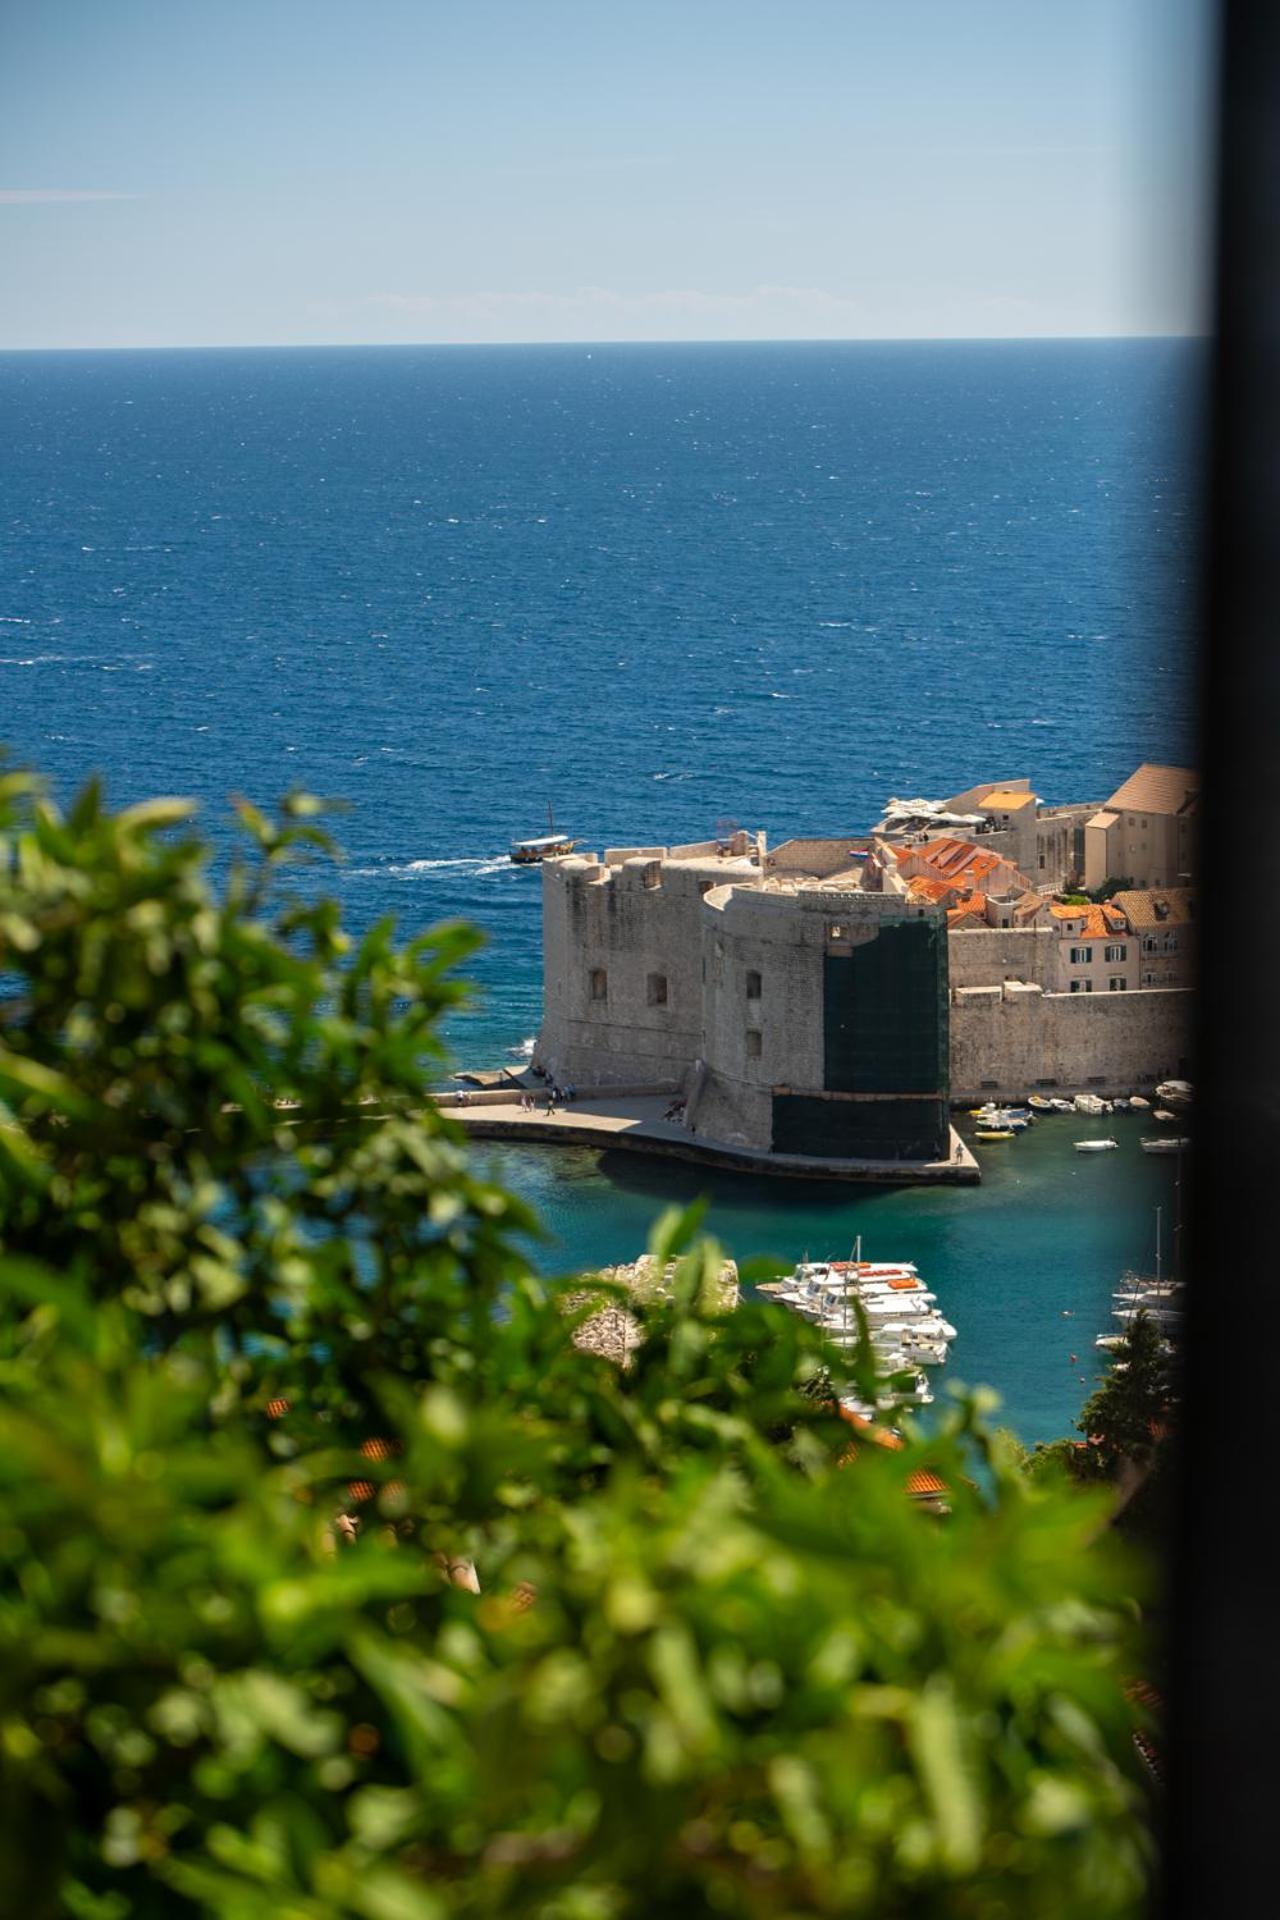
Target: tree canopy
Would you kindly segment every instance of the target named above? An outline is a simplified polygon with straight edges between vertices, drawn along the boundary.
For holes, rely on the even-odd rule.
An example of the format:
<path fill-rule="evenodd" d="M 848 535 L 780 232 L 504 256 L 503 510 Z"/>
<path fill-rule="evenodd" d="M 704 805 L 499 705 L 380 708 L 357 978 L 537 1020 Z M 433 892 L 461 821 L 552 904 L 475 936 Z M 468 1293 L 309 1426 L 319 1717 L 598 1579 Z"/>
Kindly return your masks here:
<path fill-rule="evenodd" d="M 164 801 L 112 814 L 90 786 L 64 815 L 26 774 L 0 784 L 0 1865 L 11 1909 L 33 1920 L 212 1915 L 224 1920 L 627 1919 L 644 1915 L 1121 1915 L 1139 1910 L 1150 1855 L 1126 1696 L 1143 1568 L 1103 1528 L 1103 1498 L 1061 1485 L 1031 1486 L 986 1426 L 983 1396 L 960 1396 L 925 1437 L 903 1416 L 899 1449 L 850 1433 L 828 1387 L 869 1373 L 779 1307 L 719 1301 L 720 1254 L 692 1215 L 657 1223 L 654 1255 L 680 1258 L 673 1297 L 634 1304 L 641 1342 L 625 1371 L 574 1344 L 574 1326 L 617 1292 L 590 1276 L 547 1281 L 529 1261 L 537 1222 L 471 1165 L 462 1138 L 426 1097 L 472 933 L 447 926 L 402 942 L 387 922 L 354 939 L 300 862 L 327 857 L 315 802 L 297 795 L 273 818 L 241 805 L 244 851 L 218 873 L 185 805 Z M 926 1464 L 947 1484 L 946 1518 L 920 1510 L 908 1479 Z M 451 1584 L 438 1557 L 474 1560 L 480 1595 Z"/>

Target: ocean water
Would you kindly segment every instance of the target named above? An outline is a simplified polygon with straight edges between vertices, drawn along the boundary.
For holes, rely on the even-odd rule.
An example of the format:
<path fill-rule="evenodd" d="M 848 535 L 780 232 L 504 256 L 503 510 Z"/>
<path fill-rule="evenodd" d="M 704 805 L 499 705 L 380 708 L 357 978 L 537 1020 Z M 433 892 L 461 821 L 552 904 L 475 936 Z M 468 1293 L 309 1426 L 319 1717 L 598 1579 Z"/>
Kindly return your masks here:
<path fill-rule="evenodd" d="M 93 770 L 119 803 L 157 792 L 195 794 L 220 837 L 231 792 L 265 801 L 297 785 L 351 803 L 337 824 L 348 858 L 330 879 L 357 926 L 392 911 L 407 929 L 462 914 L 487 930 L 474 1006 L 450 1032 L 458 1061 L 475 1066 L 517 1054 L 536 1029 L 540 991 L 539 878 L 505 860 L 507 842 L 555 823 L 588 846 L 701 838 L 729 819 L 770 833 L 854 833 L 875 821 L 888 794 L 943 794 L 979 779 L 1028 775 L 1045 800 L 1104 797 L 1139 760 L 1192 755 L 1197 348 L 1179 341 L 362 350 L 0 355 L 0 737 L 68 794 Z M 1048 1297 L 1147 1244 L 1152 1187 L 1170 1176 L 1135 1148 L 1093 1179 L 1115 1233 L 1087 1212 L 1050 1263 L 1021 1259 L 1018 1219 L 1042 1220 L 1045 1194 L 1081 1192 L 1079 1166 L 1064 1164 L 1033 1206 L 1008 1168 L 974 1198 L 900 1195 L 856 1203 L 885 1217 L 885 1238 L 931 1220 L 933 1273 L 946 1297 L 955 1241 L 983 1221 L 991 1285 Z M 511 1178 L 540 1200 L 562 1262 L 631 1253 L 662 1192 L 686 1189 L 685 1175 L 526 1152 L 506 1156 Z M 803 1188 L 747 1197 L 718 1183 L 716 1212 L 753 1243 L 839 1252 L 850 1221 Z M 1031 1431 L 1058 1431 L 1078 1402 L 1077 1380 L 1045 1399 L 1030 1334 L 974 1342 L 969 1378 L 992 1378 Z"/>

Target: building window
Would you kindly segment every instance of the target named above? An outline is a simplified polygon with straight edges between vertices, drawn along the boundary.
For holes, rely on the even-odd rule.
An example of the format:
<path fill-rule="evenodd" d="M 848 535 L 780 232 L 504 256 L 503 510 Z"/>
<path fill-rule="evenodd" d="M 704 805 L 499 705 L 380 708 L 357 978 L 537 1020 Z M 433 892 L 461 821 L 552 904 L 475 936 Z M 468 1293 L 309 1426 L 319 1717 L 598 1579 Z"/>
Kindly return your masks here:
<path fill-rule="evenodd" d="M 1073 947 L 1070 951 L 1070 964 L 1075 965 L 1085 965 L 1093 963 L 1092 947 Z"/>
<path fill-rule="evenodd" d="M 590 979 L 590 995 L 593 1002 L 604 1002 L 607 998 L 607 970 L 599 968 L 591 970 Z"/>
<path fill-rule="evenodd" d="M 649 1006 L 666 1006 L 668 999 L 668 982 L 666 974 L 650 973 L 647 977 L 647 1002 Z"/>
<path fill-rule="evenodd" d="M 1105 954 L 1105 961 L 1110 962 L 1123 962 L 1127 956 L 1127 947 L 1123 944 L 1106 945 Z"/>
<path fill-rule="evenodd" d="M 985 1079 L 980 1081 L 980 1088 L 984 1090 L 993 1090 L 998 1088 L 999 1082 L 993 1079 Z"/>
<path fill-rule="evenodd" d="M 747 1029 L 745 1050 L 747 1059 L 760 1058 L 762 1051 L 762 1033 L 757 1029 Z"/>
<path fill-rule="evenodd" d="M 1143 937 L 1142 946 L 1144 952 L 1153 953 L 1158 951 L 1159 941 L 1154 935 Z"/>
<path fill-rule="evenodd" d="M 746 999 L 751 1000 L 760 1000 L 762 996 L 762 977 L 759 971 L 748 970 L 746 974 Z"/>
<path fill-rule="evenodd" d="M 1106 1084 L 1106 1080 L 1105 1076 L 1100 1075 L 1088 1076 L 1087 1085 L 1092 1086 L 1101 1086 Z"/>
<path fill-rule="evenodd" d="M 1036 1082 L 1037 1087 L 1046 1088 L 1051 1088 L 1056 1087 L 1059 1083 L 1056 1077 L 1038 1078 Z"/>
<path fill-rule="evenodd" d="M 1088 979 L 1073 979 L 1070 983 L 1070 993 L 1091 993 L 1093 989 L 1093 982 Z"/>
<path fill-rule="evenodd" d="M 1176 934 L 1166 934 L 1164 942 L 1164 952 L 1169 953 L 1176 952 L 1178 947 L 1178 939 Z"/>
<path fill-rule="evenodd" d="M 1046 866 L 1046 859 L 1044 854 L 1040 854 L 1038 863 L 1040 870 L 1044 870 Z"/>
<path fill-rule="evenodd" d="M 1113 977 L 1109 977 L 1108 984 L 1109 991 L 1125 991 L 1127 987 L 1127 980 L 1123 977 Z"/>

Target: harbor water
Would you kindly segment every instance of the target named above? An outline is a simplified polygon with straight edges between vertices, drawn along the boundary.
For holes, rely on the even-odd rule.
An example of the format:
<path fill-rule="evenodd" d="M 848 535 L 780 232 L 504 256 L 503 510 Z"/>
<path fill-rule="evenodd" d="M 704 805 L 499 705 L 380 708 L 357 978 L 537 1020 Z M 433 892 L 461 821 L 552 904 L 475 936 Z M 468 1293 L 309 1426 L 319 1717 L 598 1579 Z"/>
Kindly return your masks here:
<path fill-rule="evenodd" d="M 494 1065 L 528 1052 L 539 1019 L 539 875 L 506 860 L 509 841 L 545 831 L 546 812 L 587 847 L 700 839 L 731 819 L 781 837 L 863 831 L 890 795 L 944 795 L 980 779 L 1028 775 L 1045 801 L 1103 798 L 1143 759 L 1190 759 L 1194 343 L 1104 342 L 0 355 L 6 457 L 0 468 L 0 737 L 67 796 L 92 772 L 117 804 L 160 792 L 196 795 L 222 849 L 231 793 L 265 800 L 296 785 L 352 803 L 335 824 L 349 857 L 325 876 L 357 928 L 390 912 L 406 932 L 461 915 L 486 929 L 473 1006 L 449 1032 L 461 1064 Z M 548 1222 L 544 1260 L 562 1267 L 635 1255 L 661 1205 L 709 1190 L 713 1225 L 735 1254 L 845 1254 L 859 1232 L 869 1256 L 916 1258 L 960 1333 L 948 1373 L 995 1386 L 1024 1438 L 1065 1432 L 1092 1377 L 1091 1348 L 1121 1269 L 1150 1257 L 1154 1204 L 1172 1191 L 1171 1163 L 1140 1154 L 1137 1123 L 1115 1116 L 1116 1154 L 1073 1155 L 1074 1120 L 1054 1118 L 1018 1141 L 980 1150 L 986 1179 L 976 1192 L 863 1192 L 710 1176 L 695 1168 L 533 1148 L 488 1155 Z"/>

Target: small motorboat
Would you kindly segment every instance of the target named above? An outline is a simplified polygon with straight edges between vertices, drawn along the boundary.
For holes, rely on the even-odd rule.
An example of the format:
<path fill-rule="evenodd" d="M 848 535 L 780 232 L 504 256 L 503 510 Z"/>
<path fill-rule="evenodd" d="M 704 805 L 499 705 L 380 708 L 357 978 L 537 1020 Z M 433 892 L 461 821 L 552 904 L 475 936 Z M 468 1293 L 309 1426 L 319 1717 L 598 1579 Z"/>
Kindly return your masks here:
<path fill-rule="evenodd" d="M 1125 1112 L 1129 1110 L 1131 1102 L 1127 1097 L 1119 1096 L 1112 1100 L 1111 1105 L 1114 1111 L 1121 1112 Z"/>
<path fill-rule="evenodd" d="M 1054 1111 L 1060 1113 L 1070 1113 L 1075 1110 L 1073 1102 L 1065 1097 L 1053 1096 L 1050 1103 Z"/>
<path fill-rule="evenodd" d="M 1156 1097 L 1168 1106 L 1177 1106 L 1186 1107 L 1191 1104 L 1193 1095 L 1191 1083 L 1178 1079 L 1170 1079 L 1158 1084 L 1155 1089 Z"/>
<path fill-rule="evenodd" d="M 1153 1115 L 1154 1120 L 1160 1123 L 1170 1124 L 1176 1122 L 1176 1115 L 1168 1110 L 1160 1109 L 1155 1109 Z"/>
<path fill-rule="evenodd" d="M 1011 1128 L 980 1128 L 975 1133 L 975 1138 L 978 1143 L 986 1144 L 1011 1140 L 1016 1137 L 1015 1130 Z"/>
<path fill-rule="evenodd" d="M 1107 1104 L 1098 1096 L 1087 1092 L 1076 1095 L 1073 1104 L 1075 1111 L 1097 1117 L 1107 1111 Z"/>
<path fill-rule="evenodd" d="M 1136 1094 L 1129 1097 L 1129 1105 L 1131 1109 L 1142 1111 L 1149 1109 L 1151 1104 L 1149 1100 L 1142 1096 Z"/>
<path fill-rule="evenodd" d="M 1098 1152 L 1116 1149 L 1119 1144 L 1113 1139 L 1108 1137 L 1096 1139 L 1080 1140 L 1074 1142 L 1074 1147 L 1077 1152 Z"/>
<path fill-rule="evenodd" d="M 1161 1136 L 1160 1137 L 1142 1138 L 1140 1144 L 1143 1152 L 1153 1154 L 1167 1154 L 1180 1153 L 1190 1148 L 1191 1140 L 1185 1137 Z"/>
<path fill-rule="evenodd" d="M 1038 1094 L 1033 1094 L 1028 1097 L 1028 1106 L 1035 1112 L 1046 1113 L 1054 1111 L 1054 1103 L 1050 1099 Z"/>

